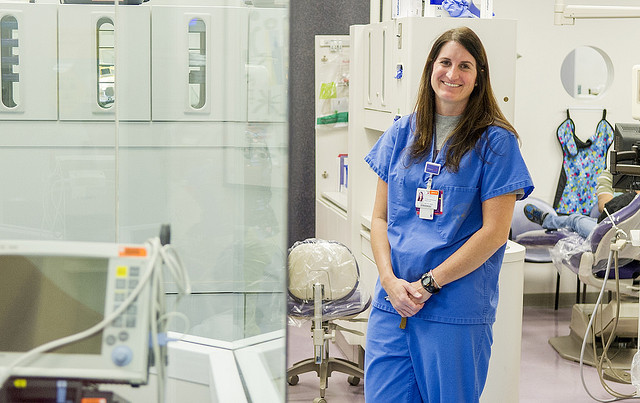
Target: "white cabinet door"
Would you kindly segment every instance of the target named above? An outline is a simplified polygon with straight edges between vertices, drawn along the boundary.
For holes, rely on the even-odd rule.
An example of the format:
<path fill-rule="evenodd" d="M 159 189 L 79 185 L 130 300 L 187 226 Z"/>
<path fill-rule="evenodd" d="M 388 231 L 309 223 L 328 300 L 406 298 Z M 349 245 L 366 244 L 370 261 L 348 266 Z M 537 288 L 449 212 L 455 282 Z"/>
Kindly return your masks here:
<path fill-rule="evenodd" d="M 395 70 L 393 67 L 393 47 L 395 35 L 394 28 L 394 20 L 382 23 L 368 25 L 365 29 L 364 49 L 365 53 L 364 78 L 365 76 L 364 97 L 364 107 L 371 110 L 389 113 L 393 112 L 394 100 L 393 82 L 395 74 Z"/>
<path fill-rule="evenodd" d="M 150 61 L 149 38 L 150 34 L 149 7 L 133 6 L 121 7 L 118 12 L 118 26 L 116 27 L 116 14 L 113 6 L 60 5 L 58 13 L 59 51 L 60 120 L 114 120 L 117 107 L 120 120 L 137 120 L 144 121 L 150 119 Z"/>
<path fill-rule="evenodd" d="M 322 197 L 318 195 L 316 202 L 316 237 L 322 239 L 336 241 L 340 242 L 349 247 L 349 229 L 346 212 L 339 207 Z"/>
<path fill-rule="evenodd" d="M 248 9 L 219 7 L 192 7 L 152 6 L 152 68 L 153 74 L 152 89 L 152 120 L 157 121 L 247 121 L 247 67 Z"/>
<path fill-rule="evenodd" d="M 0 85 L 1 96 L 0 101 L 0 120 L 57 120 L 57 81 L 56 4 L 31 4 L 25 3 L 0 3 L 0 38 L 2 42 Z"/>

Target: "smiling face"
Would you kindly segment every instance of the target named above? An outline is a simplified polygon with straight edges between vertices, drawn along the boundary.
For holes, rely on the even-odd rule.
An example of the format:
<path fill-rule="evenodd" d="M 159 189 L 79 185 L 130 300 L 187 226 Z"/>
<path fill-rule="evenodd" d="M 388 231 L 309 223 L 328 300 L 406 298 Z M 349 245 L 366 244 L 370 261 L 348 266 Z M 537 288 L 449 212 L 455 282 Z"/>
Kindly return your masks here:
<path fill-rule="evenodd" d="M 441 49 L 433 64 L 433 68 L 430 81 L 435 94 L 436 112 L 441 115 L 450 116 L 456 116 L 462 114 L 473 91 L 476 83 L 477 73 L 476 60 L 464 47 L 457 42 L 453 41 L 448 41 Z"/>

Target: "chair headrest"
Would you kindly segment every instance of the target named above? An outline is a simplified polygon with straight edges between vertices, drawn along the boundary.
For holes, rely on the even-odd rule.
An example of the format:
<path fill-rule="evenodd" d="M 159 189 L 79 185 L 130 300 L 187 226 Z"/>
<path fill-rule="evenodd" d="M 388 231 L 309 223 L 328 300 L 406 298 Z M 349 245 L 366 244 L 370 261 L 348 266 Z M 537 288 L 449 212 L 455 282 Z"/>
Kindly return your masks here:
<path fill-rule="evenodd" d="M 309 239 L 293 245 L 289 252 L 288 262 L 289 280 L 288 288 L 291 295 L 300 300 L 313 300 L 313 293 L 314 285 L 318 283 L 322 284 L 324 289 L 323 301 L 336 300 L 350 296 L 358 286 L 359 278 L 359 271 L 356 259 L 346 246 L 338 242 L 315 239 Z"/>

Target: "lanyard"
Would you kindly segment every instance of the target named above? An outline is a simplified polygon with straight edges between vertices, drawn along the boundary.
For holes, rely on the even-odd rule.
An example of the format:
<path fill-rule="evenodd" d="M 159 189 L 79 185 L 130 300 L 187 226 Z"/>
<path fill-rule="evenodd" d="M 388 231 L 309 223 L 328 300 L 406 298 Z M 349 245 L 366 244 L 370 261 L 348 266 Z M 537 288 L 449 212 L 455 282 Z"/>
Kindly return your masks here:
<path fill-rule="evenodd" d="M 415 201 L 416 212 L 420 219 L 431 220 L 434 218 L 434 214 L 442 214 L 442 190 L 431 190 L 433 178 L 435 175 L 439 175 L 441 168 L 441 164 L 435 162 L 437 154 L 436 145 L 436 140 L 435 129 L 434 131 L 433 140 L 431 149 L 432 155 L 431 161 L 425 161 L 425 165 L 424 172 L 429 175 L 427 181 L 426 188 L 418 188 L 416 194 L 416 203 Z"/>
<path fill-rule="evenodd" d="M 432 150 L 431 148 L 432 155 L 431 162 L 434 163 L 437 157 L 438 152 L 436 148 L 436 137 L 435 126 L 432 135 Z"/>
<path fill-rule="evenodd" d="M 432 147 L 432 155 L 431 162 L 427 161 L 425 164 L 424 172 L 429 174 L 426 187 L 427 191 L 431 190 L 433 175 L 439 175 L 441 167 L 441 165 L 435 162 L 437 156 L 436 143 L 436 135 L 434 130 L 433 136 Z"/>

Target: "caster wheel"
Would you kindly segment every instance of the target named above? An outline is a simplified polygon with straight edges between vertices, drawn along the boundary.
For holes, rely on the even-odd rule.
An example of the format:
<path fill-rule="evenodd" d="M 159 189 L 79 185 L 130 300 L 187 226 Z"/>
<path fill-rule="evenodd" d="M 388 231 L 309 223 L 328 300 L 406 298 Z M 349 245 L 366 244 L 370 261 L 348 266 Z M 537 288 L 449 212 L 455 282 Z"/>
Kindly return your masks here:
<path fill-rule="evenodd" d="M 355 376 L 349 376 L 348 379 L 348 383 L 353 386 L 357 386 L 360 382 L 360 378 Z"/>
<path fill-rule="evenodd" d="M 299 379 L 298 375 L 294 375 L 288 378 L 288 384 L 292 386 L 298 384 L 299 380 Z"/>
<path fill-rule="evenodd" d="M 327 401 L 323 398 L 322 398 L 318 397 L 320 398 L 315 398 L 313 401 L 313 403 L 327 403 Z"/>

